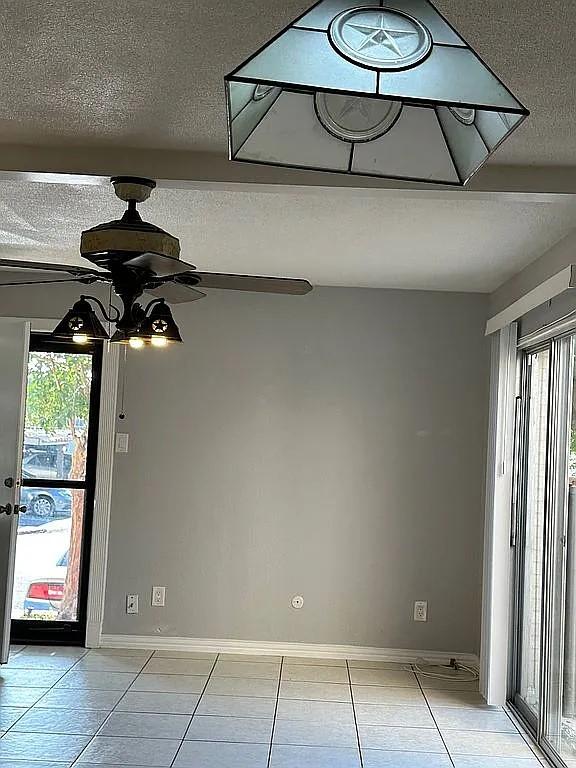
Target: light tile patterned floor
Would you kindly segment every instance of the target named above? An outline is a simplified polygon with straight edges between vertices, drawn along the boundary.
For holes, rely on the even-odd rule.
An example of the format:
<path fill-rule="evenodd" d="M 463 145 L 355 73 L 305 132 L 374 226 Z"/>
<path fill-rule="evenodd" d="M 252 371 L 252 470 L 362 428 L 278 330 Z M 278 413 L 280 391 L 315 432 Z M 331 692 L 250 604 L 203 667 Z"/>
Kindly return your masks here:
<path fill-rule="evenodd" d="M 402 664 L 323 659 L 131 650 L 92 650 L 30 646 L 15 648 L 9 664 L 0 669 L 0 767 L 5 768 L 172 768 L 542 768 L 530 744 L 504 710 L 484 706 L 475 684 L 421 677 Z"/>

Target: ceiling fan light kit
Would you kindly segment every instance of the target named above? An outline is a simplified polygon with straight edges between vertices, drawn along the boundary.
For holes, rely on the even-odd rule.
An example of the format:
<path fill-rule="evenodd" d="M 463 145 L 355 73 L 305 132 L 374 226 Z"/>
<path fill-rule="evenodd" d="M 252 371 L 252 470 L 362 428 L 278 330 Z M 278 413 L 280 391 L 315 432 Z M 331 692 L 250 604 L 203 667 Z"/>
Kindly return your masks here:
<path fill-rule="evenodd" d="M 227 98 L 230 159 L 298 168 L 463 186 L 529 113 L 526 109 L 428 0 L 320 0 L 225 78 Z"/>
<path fill-rule="evenodd" d="M 163 347 L 170 342 L 182 343 L 182 339 L 177 325 L 168 306 L 163 300 L 159 300 L 153 307 L 140 326 L 140 336 L 146 341 L 157 347 Z"/>
<path fill-rule="evenodd" d="M 66 314 L 53 331 L 52 336 L 56 339 L 66 340 L 81 344 L 96 340 L 108 340 L 109 336 L 89 302 L 88 297 L 82 296 L 80 298 Z"/>
<path fill-rule="evenodd" d="M 163 299 L 154 299 L 144 309 L 138 302 L 131 305 L 127 313 L 116 322 L 116 330 L 110 340 L 113 343 L 127 344 L 133 348 L 138 349 L 143 347 L 147 344 L 157 347 L 164 347 L 173 342 L 181 343 L 182 339 L 177 325 L 174 320 L 170 309 Z"/>

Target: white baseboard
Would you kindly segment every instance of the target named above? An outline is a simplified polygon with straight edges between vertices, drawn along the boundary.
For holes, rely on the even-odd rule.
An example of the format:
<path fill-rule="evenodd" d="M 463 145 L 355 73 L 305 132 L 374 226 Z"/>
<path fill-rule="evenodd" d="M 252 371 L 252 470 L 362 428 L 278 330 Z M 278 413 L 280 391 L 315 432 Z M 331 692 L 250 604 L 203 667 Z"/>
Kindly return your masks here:
<path fill-rule="evenodd" d="M 475 654 L 454 652 L 366 647 L 350 645 L 315 644 L 217 639 L 107 634 L 101 634 L 99 646 L 103 648 L 130 648 L 156 650 L 246 654 L 261 655 L 281 655 L 320 658 L 324 657 L 411 663 L 421 659 L 437 663 L 447 663 L 452 657 L 465 664 L 478 666 L 478 658 Z"/>

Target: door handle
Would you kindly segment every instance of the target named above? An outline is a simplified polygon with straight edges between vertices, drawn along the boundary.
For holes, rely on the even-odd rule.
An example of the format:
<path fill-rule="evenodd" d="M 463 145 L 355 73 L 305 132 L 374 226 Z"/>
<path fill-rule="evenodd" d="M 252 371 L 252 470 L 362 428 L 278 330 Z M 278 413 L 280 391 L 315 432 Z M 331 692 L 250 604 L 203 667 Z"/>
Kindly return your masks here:
<path fill-rule="evenodd" d="M 0 514 L 4 513 L 9 516 L 12 512 L 12 505 L 9 503 L 5 505 L 0 505 Z"/>
<path fill-rule="evenodd" d="M 14 508 L 14 513 L 17 514 L 23 514 L 27 512 L 27 507 L 24 505 L 15 505 Z"/>

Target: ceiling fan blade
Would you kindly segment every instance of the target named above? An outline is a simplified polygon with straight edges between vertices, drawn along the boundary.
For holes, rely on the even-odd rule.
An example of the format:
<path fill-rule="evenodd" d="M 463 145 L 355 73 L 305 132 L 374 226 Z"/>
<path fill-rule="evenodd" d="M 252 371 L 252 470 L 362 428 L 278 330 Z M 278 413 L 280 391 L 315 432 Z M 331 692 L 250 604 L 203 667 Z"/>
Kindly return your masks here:
<path fill-rule="evenodd" d="M 164 298 L 170 303 L 181 303 L 194 301 L 205 297 L 206 294 L 182 283 L 167 281 L 156 287 L 152 288 L 146 288 L 146 293 L 158 298 Z"/>
<path fill-rule="evenodd" d="M 148 270 L 159 277 L 167 277 L 178 274 L 185 271 L 195 269 L 194 265 L 184 262 L 179 259 L 150 252 L 146 252 L 128 259 L 123 262 L 124 265 Z"/>
<path fill-rule="evenodd" d="M 36 280 L 18 281 L 8 281 L 4 282 L 2 279 L 2 274 L 0 271 L 0 287 L 13 286 L 42 285 L 40 284 L 71 283 L 80 283 L 84 284 L 98 281 L 97 277 L 82 277 L 44 280 L 40 279 Z"/>
<path fill-rule="evenodd" d="M 103 274 L 99 270 L 92 268 L 86 268 L 81 266 L 30 261 L 6 259 L 0 258 L 0 267 L 29 270 L 65 272 L 74 275 L 99 275 Z"/>
<path fill-rule="evenodd" d="M 189 280 L 191 284 L 195 284 L 200 288 L 211 288 L 220 289 L 296 295 L 304 295 L 312 290 L 312 286 L 307 280 L 299 279 L 219 273 L 213 273 L 192 271 L 175 277 L 176 282 L 185 282 Z"/>

